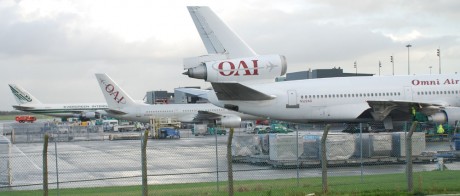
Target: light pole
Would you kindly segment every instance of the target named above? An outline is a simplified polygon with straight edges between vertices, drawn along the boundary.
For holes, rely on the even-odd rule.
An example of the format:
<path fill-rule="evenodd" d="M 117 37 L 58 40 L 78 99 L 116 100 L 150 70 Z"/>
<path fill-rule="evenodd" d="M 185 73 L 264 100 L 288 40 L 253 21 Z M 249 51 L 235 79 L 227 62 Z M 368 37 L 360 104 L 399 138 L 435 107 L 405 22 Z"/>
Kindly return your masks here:
<path fill-rule="evenodd" d="M 441 61 L 440 48 L 438 48 L 437 51 L 437 55 L 439 58 L 439 74 L 441 74 Z"/>
<path fill-rule="evenodd" d="M 390 56 L 390 60 L 392 64 L 392 71 L 394 77 L 394 61 L 393 56 Z"/>
<path fill-rule="evenodd" d="M 409 44 L 405 46 L 408 48 L 408 75 L 410 75 L 410 57 L 409 53 L 410 49 L 409 48 L 413 46 L 410 44 Z"/>
<path fill-rule="evenodd" d="M 357 75 L 357 61 L 354 62 L 354 66 L 356 73 L 356 77 Z"/>
<path fill-rule="evenodd" d="M 379 59 L 379 77 L 381 72 L 381 66 L 382 68 L 381 64 L 381 61 Z"/>
<path fill-rule="evenodd" d="M 430 71 L 430 75 L 432 74 L 432 70 L 431 72 L 432 69 L 432 66 L 429 66 Z"/>

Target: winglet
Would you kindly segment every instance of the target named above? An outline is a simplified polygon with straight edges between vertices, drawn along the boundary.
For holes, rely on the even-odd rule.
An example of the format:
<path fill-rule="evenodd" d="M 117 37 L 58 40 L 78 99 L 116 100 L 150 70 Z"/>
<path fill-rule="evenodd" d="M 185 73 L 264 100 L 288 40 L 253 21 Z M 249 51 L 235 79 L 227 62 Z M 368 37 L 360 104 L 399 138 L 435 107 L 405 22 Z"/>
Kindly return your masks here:
<path fill-rule="evenodd" d="M 26 104 L 41 104 L 41 102 L 28 92 L 24 89 L 18 85 L 12 84 L 8 84 L 16 100 L 19 105 Z"/>
<path fill-rule="evenodd" d="M 134 105 L 135 101 L 122 89 L 116 84 L 116 82 L 111 79 L 108 75 L 104 74 L 95 74 L 101 89 L 103 93 L 108 105 L 110 109 L 114 111 L 119 110 L 128 106 Z"/>
<path fill-rule="evenodd" d="M 187 7 L 202 40 L 209 54 L 227 54 L 229 58 L 236 58 L 253 56 L 257 55 L 241 38 L 218 17 L 209 7 L 205 6 L 204 7 L 198 6 L 189 6 Z"/>

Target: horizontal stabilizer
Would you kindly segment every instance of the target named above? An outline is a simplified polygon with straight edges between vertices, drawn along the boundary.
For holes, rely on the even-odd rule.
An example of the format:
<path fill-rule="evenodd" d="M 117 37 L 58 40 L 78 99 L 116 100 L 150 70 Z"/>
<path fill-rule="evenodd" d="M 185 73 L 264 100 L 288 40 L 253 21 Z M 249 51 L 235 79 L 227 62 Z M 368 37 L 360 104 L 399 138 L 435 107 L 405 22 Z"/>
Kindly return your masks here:
<path fill-rule="evenodd" d="M 13 105 L 12 107 L 17 110 L 27 110 L 34 109 L 34 107 L 32 107 L 21 105 Z"/>
<path fill-rule="evenodd" d="M 212 85 L 218 99 L 221 100 L 230 100 L 249 101 L 253 101 L 270 100 L 275 98 L 275 96 L 268 95 L 251 88 L 248 87 L 239 83 L 212 83 Z"/>
<path fill-rule="evenodd" d="M 207 94 L 210 91 L 208 90 L 199 89 L 193 88 L 176 88 L 175 90 L 182 92 L 190 96 L 191 95 L 199 97 L 207 100 L 208 99 Z"/>
<path fill-rule="evenodd" d="M 104 110 L 109 114 L 116 115 L 124 115 L 128 113 L 119 110 L 109 109 Z"/>

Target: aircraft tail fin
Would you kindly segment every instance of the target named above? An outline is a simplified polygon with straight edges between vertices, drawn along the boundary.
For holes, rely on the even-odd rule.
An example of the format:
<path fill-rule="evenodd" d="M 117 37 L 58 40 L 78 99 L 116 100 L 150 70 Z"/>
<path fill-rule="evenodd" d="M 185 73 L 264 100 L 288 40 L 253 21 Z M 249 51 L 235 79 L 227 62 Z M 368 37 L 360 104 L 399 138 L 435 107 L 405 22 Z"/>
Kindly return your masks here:
<path fill-rule="evenodd" d="M 107 102 L 108 106 L 111 110 L 120 110 L 126 107 L 131 106 L 136 104 L 136 102 L 121 88 L 106 74 L 95 74 L 101 89 Z"/>
<path fill-rule="evenodd" d="M 8 84 L 16 100 L 19 105 L 28 104 L 42 104 L 42 103 L 27 91 L 23 88 L 18 85 L 12 84 Z"/>
<path fill-rule="evenodd" d="M 256 54 L 241 38 L 218 17 L 209 7 L 205 6 L 189 6 L 187 7 L 202 40 L 209 54 L 224 54 L 228 55 L 228 58 L 235 58 L 244 57 L 255 56 Z"/>

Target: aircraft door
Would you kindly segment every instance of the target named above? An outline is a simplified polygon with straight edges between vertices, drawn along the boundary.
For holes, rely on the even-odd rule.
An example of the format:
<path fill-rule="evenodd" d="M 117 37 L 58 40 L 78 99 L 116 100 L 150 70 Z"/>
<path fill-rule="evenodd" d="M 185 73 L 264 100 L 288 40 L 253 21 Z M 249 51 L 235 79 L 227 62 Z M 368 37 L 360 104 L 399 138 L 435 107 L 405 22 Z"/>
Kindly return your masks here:
<path fill-rule="evenodd" d="M 140 107 L 136 108 L 135 114 L 137 118 L 138 116 L 138 118 L 142 116 L 142 113 L 140 112 L 142 112 L 140 108 L 138 108 Z"/>
<path fill-rule="evenodd" d="M 288 103 L 286 104 L 286 108 L 299 108 L 299 106 L 297 96 L 297 92 L 294 90 L 288 90 L 287 93 L 288 99 Z"/>
<path fill-rule="evenodd" d="M 406 100 L 412 100 L 413 98 L 412 91 L 411 87 L 407 86 L 405 87 L 404 88 L 404 95 Z"/>

